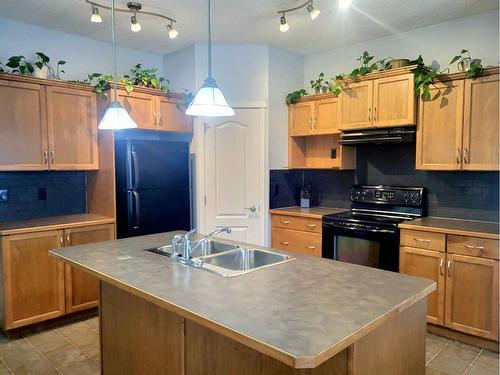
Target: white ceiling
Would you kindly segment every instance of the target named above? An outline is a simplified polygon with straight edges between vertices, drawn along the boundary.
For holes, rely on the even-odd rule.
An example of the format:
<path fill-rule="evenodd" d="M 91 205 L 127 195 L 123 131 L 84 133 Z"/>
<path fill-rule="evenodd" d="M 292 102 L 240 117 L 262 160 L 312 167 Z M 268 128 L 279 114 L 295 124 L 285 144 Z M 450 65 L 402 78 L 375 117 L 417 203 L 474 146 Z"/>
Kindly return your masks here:
<path fill-rule="evenodd" d="M 318 53 L 351 44 L 446 21 L 499 8 L 499 0 L 354 0 L 349 10 L 338 10 L 337 0 L 315 0 L 315 4 L 322 12 L 315 21 L 311 21 L 304 9 L 287 16 L 290 29 L 286 34 L 278 30 L 279 20 L 276 10 L 283 7 L 291 7 L 301 4 L 305 0 L 212 0 L 214 17 L 214 43 L 246 43 L 269 44 L 303 54 Z M 130 31 L 129 14 L 118 13 L 117 30 L 119 44 L 159 54 L 164 54 L 195 43 L 205 43 L 207 36 L 207 0 L 142 0 L 144 10 L 156 11 L 177 19 L 178 39 L 171 41 L 167 36 L 164 20 L 143 15 L 138 19 L 142 26 L 142 32 L 134 33 Z M 101 11 L 104 22 L 100 24 L 90 24 L 90 6 L 83 0 L 0 0 L 0 16 L 101 40 L 110 40 L 110 11 Z M 126 0 L 117 0 L 117 5 L 125 7 Z M 102 3 L 110 4 L 112 0 L 95 0 Z"/>

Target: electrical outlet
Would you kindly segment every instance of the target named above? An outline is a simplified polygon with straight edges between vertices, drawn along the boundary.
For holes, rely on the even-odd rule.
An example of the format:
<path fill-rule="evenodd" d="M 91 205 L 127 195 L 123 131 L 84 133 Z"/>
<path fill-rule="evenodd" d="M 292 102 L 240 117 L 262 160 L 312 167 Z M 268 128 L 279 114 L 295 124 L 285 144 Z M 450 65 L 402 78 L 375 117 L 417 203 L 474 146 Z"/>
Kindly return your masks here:
<path fill-rule="evenodd" d="M 337 150 L 336 148 L 332 148 L 331 151 L 331 159 L 335 159 L 337 156 Z"/>
<path fill-rule="evenodd" d="M 8 200 L 8 189 L 0 189 L 0 202 L 7 202 Z"/>

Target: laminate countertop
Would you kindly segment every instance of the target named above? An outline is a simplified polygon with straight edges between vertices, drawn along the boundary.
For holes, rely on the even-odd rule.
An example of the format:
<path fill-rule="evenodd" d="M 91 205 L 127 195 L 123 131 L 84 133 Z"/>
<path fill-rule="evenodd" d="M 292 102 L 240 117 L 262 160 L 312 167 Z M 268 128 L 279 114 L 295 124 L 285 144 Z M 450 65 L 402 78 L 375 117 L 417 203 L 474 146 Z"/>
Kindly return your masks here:
<path fill-rule="evenodd" d="M 89 225 L 110 224 L 114 223 L 116 219 L 94 214 L 77 214 L 75 215 L 67 215 L 33 219 L 13 221 L 0 222 L 0 235 L 8 235 L 19 234 L 49 230 L 55 230 Z"/>
<path fill-rule="evenodd" d="M 287 262 L 234 277 L 228 278 L 202 270 L 184 266 L 163 256 L 144 251 L 144 249 L 169 244 L 175 232 L 165 233 L 52 250 L 51 254 L 62 261 L 86 270 L 105 282 L 114 285 L 217 332 L 295 368 L 315 367 L 332 357 L 385 322 L 394 318 L 402 311 L 424 298 L 436 289 L 436 284 L 431 280 L 319 258 L 289 254 L 297 258 Z"/>
<path fill-rule="evenodd" d="M 347 211 L 350 209 L 344 208 L 340 208 L 318 207 L 302 208 L 298 206 L 292 206 L 290 207 L 276 208 L 269 211 L 272 214 L 276 214 L 290 216 L 295 216 L 316 219 L 322 219 L 323 216 Z"/>
<path fill-rule="evenodd" d="M 448 218 L 432 217 L 425 217 L 423 218 L 409 221 L 399 224 L 399 227 L 403 229 L 422 230 L 432 232 L 478 237 L 483 238 L 496 239 L 500 239 L 499 230 L 499 223 L 491 222 L 465 220 Z"/>

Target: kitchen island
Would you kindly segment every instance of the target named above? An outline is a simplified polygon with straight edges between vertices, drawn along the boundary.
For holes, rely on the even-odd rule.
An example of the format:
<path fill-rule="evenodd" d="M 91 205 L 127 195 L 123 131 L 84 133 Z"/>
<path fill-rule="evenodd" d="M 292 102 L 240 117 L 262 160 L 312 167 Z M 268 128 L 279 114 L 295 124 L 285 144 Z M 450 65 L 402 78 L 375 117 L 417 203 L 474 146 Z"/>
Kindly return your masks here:
<path fill-rule="evenodd" d="M 100 326 L 102 370 L 104 374 L 344 374 L 354 375 L 375 374 L 405 374 L 424 375 L 425 369 L 426 296 L 435 290 L 435 283 L 430 280 L 334 261 L 298 255 L 293 260 L 230 278 L 202 270 L 184 266 L 166 257 L 148 252 L 143 249 L 169 244 L 175 232 L 152 235 L 53 250 L 52 255 L 64 262 L 87 271 L 100 279 Z"/>

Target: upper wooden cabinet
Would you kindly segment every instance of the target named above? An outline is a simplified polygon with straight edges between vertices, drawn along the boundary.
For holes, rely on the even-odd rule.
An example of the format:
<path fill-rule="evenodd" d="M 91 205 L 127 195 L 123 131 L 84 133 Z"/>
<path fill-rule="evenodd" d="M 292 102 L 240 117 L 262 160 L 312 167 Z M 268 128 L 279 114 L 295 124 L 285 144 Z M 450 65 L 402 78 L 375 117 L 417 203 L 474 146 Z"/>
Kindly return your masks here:
<path fill-rule="evenodd" d="M 0 79 L 0 170 L 44 170 L 48 168 L 48 148 L 45 87 L 41 85 Z"/>
<path fill-rule="evenodd" d="M 46 90 L 47 96 L 47 117 L 49 141 L 49 164 L 51 169 L 63 170 L 84 169 L 92 170 L 98 168 L 97 112 L 95 93 L 82 90 L 48 86 Z"/>
<path fill-rule="evenodd" d="M 489 74 L 487 70 L 486 75 L 476 79 L 458 79 L 436 83 L 431 89 L 431 100 L 421 100 L 420 105 L 417 134 L 416 168 L 423 170 L 499 170 L 499 73 Z"/>
<path fill-rule="evenodd" d="M 341 130 L 364 129 L 374 127 L 387 127 L 415 125 L 416 121 L 415 107 L 416 99 L 414 93 L 414 75 L 411 73 L 383 77 L 375 79 L 371 79 L 367 78 L 359 82 L 352 82 L 347 84 L 340 96 L 340 122 L 339 127 Z"/>
<path fill-rule="evenodd" d="M 96 94 L 87 86 L 9 74 L 0 74 L 0 110 L 2 114 L 0 121 L 1 136 L 0 141 L 0 170 L 94 170 L 98 168 L 97 125 Z"/>
<path fill-rule="evenodd" d="M 145 92 L 149 90 L 140 91 L 136 89 L 129 94 L 121 88 L 118 92 L 118 99 L 121 104 L 129 113 L 140 129 L 177 132 L 192 132 L 192 117 L 185 114 L 178 106 L 180 100 L 162 95 L 156 92 Z M 107 106 L 108 102 L 104 104 Z"/>
<path fill-rule="evenodd" d="M 338 110 L 339 102 L 337 97 L 331 94 L 311 96 L 289 107 L 289 135 L 294 136 L 320 135 L 335 134 L 339 134 L 338 121 Z"/>

